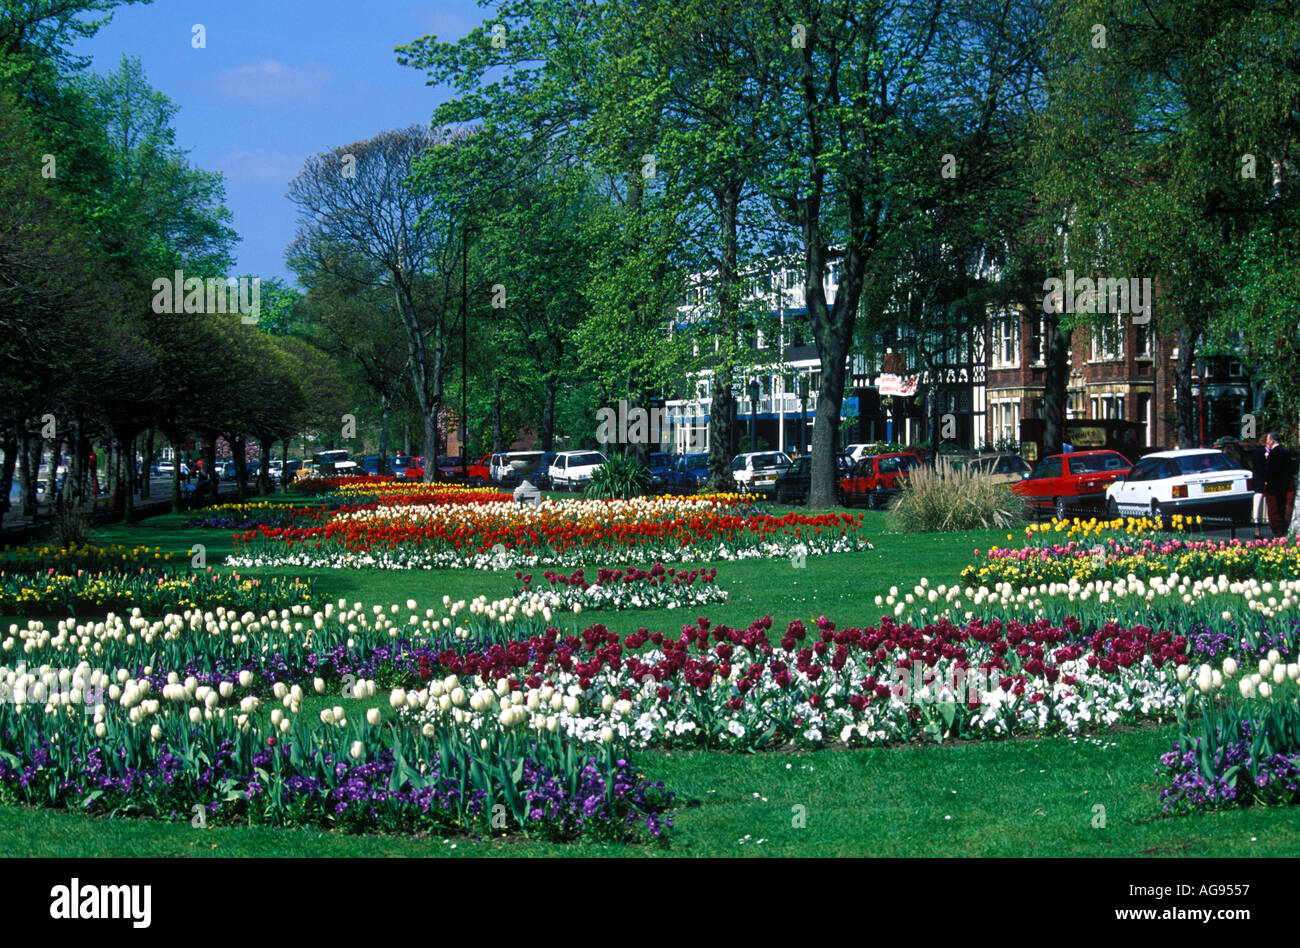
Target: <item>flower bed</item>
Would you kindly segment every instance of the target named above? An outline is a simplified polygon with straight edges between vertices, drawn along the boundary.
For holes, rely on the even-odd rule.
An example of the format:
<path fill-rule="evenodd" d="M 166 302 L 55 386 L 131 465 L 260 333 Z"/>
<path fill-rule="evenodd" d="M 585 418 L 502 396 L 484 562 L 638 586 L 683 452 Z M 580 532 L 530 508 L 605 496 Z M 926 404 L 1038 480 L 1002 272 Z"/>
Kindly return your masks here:
<path fill-rule="evenodd" d="M 205 529 L 250 530 L 259 526 L 284 527 L 307 520 L 320 520 L 325 514 L 324 506 L 292 506 L 281 503 L 262 502 L 221 504 L 205 507 L 201 515 L 187 520 L 184 526 Z"/>
<path fill-rule="evenodd" d="M 984 552 L 974 551 L 979 563 L 964 568 L 960 579 L 967 584 L 989 584 L 993 583 L 1034 584 L 1080 580 L 1119 580 L 1131 575 L 1145 579 L 1175 573 L 1192 578 L 1224 575 L 1231 579 L 1276 579 L 1300 576 L 1300 539 L 1210 540 L 1141 537 L 1098 533 L 1089 538 L 1030 543 L 1018 548 L 992 548 Z"/>
<path fill-rule="evenodd" d="M 666 562 L 785 557 L 872 549 L 860 533 L 863 517 L 841 514 L 772 516 L 746 509 L 739 498 L 702 496 L 687 498 L 546 501 L 535 507 L 484 499 L 472 504 L 453 502 L 425 505 L 387 505 L 342 511 L 323 527 L 272 529 L 262 527 L 236 537 L 236 552 L 226 563 L 238 566 L 369 567 L 402 569 L 468 567 L 484 569 L 579 565 L 597 555 L 632 553 L 641 558 Z"/>
<path fill-rule="evenodd" d="M 1155 774 L 1170 783 L 1160 794 L 1166 811 L 1184 811 L 1253 804 L 1295 804 L 1300 800 L 1300 663 L 1274 648 L 1251 665 L 1228 656 L 1217 669 L 1207 663 L 1184 673 L 1189 685 L 1187 707 L 1180 717 L 1180 734 L 1169 752 L 1162 755 Z"/>
<path fill-rule="evenodd" d="M 188 557 L 177 553 L 164 552 L 161 547 L 82 544 L 74 544 L 68 547 L 48 545 L 36 547 L 6 547 L 0 551 L 0 571 L 12 574 L 53 571 L 66 573 L 77 570 L 94 571 L 140 567 L 152 567 L 183 562 Z"/>
<path fill-rule="evenodd" d="M 184 707 L 184 701 L 143 698 L 131 706 L 148 710 L 139 722 L 131 722 L 119 707 L 98 709 L 92 718 L 76 708 L 39 709 L 0 705 L 0 802 L 59 807 L 109 815 L 143 815 L 213 824 L 315 825 L 355 832 L 473 832 L 496 835 L 507 830 L 554 839 L 588 838 L 621 840 L 659 837 L 671 824 L 671 794 L 659 783 L 649 783 L 609 747 L 575 755 L 554 735 L 485 734 L 463 739 L 380 726 L 349 726 L 346 718 L 331 716 L 331 723 L 315 727 L 284 717 L 263 730 L 248 715 Z"/>
<path fill-rule="evenodd" d="M 544 588 L 533 587 L 533 575 L 516 571 L 516 578 L 522 581 L 524 594 L 531 592 L 537 594 L 553 609 L 560 608 L 570 611 L 597 608 L 654 608 L 671 609 L 727 601 L 729 593 L 715 584 L 717 569 L 679 570 L 657 563 L 648 570 L 632 567 L 596 570 L 595 582 L 589 582 L 585 571 L 580 568 L 568 575 L 547 571 L 542 575 L 549 585 Z"/>
<path fill-rule="evenodd" d="M 0 614 L 23 615 L 71 614 L 80 615 L 139 609 L 153 616 L 195 607 L 212 608 L 219 606 L 241 610 L 259 610 L 282 606 L 316 602 L 310 581 L 293 578 L 242 578 L 237 574 L 224 574 L 141 567 L 133 571 L 120 570 L 89 572 L 79 569 L 69 574 L 56 573 L 52 568 L 43 574 L 10 575 L 0 571 Z"/>

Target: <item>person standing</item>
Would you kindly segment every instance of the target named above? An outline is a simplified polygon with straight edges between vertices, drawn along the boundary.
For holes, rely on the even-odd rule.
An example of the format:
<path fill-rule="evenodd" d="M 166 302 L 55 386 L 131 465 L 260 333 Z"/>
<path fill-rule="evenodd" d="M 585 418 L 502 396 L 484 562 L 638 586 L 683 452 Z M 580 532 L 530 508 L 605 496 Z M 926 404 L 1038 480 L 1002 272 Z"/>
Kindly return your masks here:
<path fill-rule="evenodd" d="M 1291 464 L 1290 452 L 1281 444 L 1279 432 L 1269 432 L 1265 439 L 1267 507 L 1269 523 L 1274 537 L 1285 537 L 1290 523 L 1294 499 L 1295 482 Z"/>
<path fill-rule="evenodd" d="M 1252 483 L 1255 489 L 1252 511 L 1252 522 L 1254 526 L 1256 539 L 1262 539 L 1262 527 L 1269 522 L 1267 502 L 1268 495 L 1267 484 L 1267 451 L 1263 443 L 1251 446 L 1249 460 L 1249 468 L 1252 472 Z"/>

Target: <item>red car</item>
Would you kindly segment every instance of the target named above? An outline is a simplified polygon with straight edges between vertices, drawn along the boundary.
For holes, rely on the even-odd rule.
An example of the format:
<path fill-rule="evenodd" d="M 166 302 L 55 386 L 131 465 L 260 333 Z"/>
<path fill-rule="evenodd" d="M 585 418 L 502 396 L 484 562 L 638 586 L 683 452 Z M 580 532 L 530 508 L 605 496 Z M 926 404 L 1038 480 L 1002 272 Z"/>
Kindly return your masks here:
<path fill-rule="evenodd" d="M 853 507 L 862 500 L 870 510 L 883 505 L 887 498 L 895 494 L 905 486 L 909 472 L 924 465 L 920 455 L 908 452 L 899 452 L 863 457 L 857 462 L 849 475 L 841 481 L 840 485 L 846 506 Z"/>
<path fill-rule="evenodd" d="M 1132 463 L 1117 451 L 1095 450 L 1052 455 L 1042 459 L 1025 479 L 1012 485 L 1011 490 L 1026 501 L 1027 506 L 1039 513 L 1052 513 L 1060 520 L 1080 511 L 1104 509 L 1106 489 L 1122 475 L 1128 474 Z"/>

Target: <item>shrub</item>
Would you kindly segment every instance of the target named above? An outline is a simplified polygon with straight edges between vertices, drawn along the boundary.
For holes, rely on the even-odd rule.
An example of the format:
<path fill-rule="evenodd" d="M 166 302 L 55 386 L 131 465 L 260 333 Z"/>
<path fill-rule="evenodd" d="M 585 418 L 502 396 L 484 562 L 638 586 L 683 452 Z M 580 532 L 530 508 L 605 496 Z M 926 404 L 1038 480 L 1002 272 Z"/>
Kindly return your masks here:
<path fill-rule="evenodd" d="M 901 492 L 891 506 L 890 523 L 893 528 L 901 532 L 936 532 L 968 530 L 982 528 L 1006 528 L 1023 520 L 1023 506 L 1018 497 L 986 475 L 975 474 L 940 461 L 937 469 L 919 468 L 909 473 L 909 488 Z"/>
<path fill-rule="evenodd" d="M 651 476 L 648 468 L 627 457 L 615 456 L 610 458 L 607 463 L 595 469 L 591 479 L 584 493 L 586 497 L 597 499 L 628 499 L 646 494 L 651 484 Z"/>

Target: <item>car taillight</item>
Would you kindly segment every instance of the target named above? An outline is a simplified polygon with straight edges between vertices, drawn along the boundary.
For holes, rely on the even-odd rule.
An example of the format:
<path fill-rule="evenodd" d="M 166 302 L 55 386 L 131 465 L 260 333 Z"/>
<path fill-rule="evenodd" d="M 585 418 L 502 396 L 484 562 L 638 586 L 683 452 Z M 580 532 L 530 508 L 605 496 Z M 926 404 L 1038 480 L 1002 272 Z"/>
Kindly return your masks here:
<path fill-rule="evenodd" d="M 1247 479 L 1246 484 L 1246 491 L 1254 491 L 1255 489 L 1254 480 L 1256 480 L 1252 477 Z"/>
<path fill-rule="evenodd" d="M 1188 489 L 1186 485 L 1177 485 L 1173 487 L 1172 496 L 1175 498 L 1186 498 L 1188 495 Z"/>

